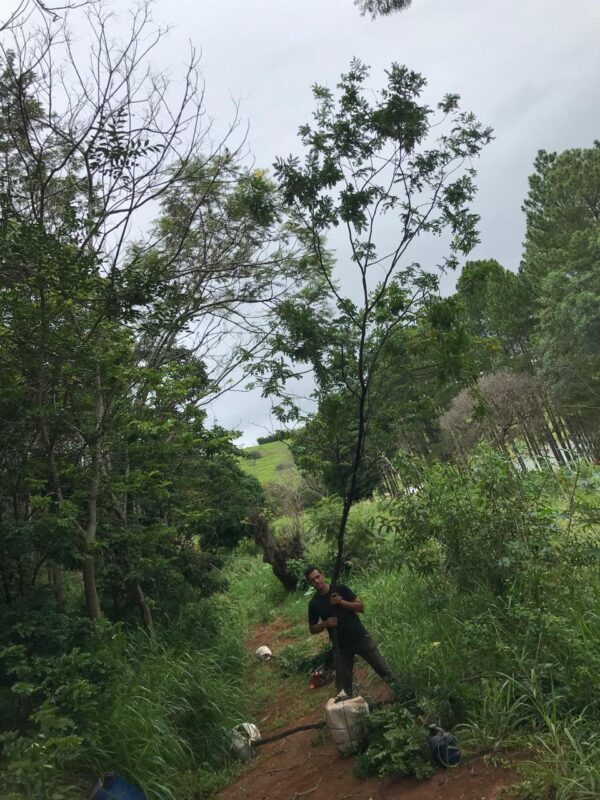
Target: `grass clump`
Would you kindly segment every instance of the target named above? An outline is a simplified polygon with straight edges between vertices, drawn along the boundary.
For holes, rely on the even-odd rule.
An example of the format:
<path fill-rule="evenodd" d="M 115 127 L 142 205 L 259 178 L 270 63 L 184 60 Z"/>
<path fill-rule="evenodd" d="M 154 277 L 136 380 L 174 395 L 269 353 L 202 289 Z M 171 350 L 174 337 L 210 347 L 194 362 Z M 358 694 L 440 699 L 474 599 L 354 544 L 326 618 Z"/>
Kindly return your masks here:
<path fill-rule="evenodd" d="M 268 622 L 274 619 L 277 614 L 276 608 L 285 601 L 287 594 L 281 583 L 275 577 L 271 567 L 257 558 L 254 548 L 247 542 L 243 542 L 228 562 L 227 569 L 229 592 L 241 621 L 244 626 Z"/>
<path fill-rule="evenodd" d="M 89 764 L 100 772 L 106 770 L 106 765 L 142 788 L 149 798 L 171 799 L 192 796 L 190 790 L 197 778 L 196 772 L 218 772 L 228 761 L 228 729 L 241 720 L 244 705 L 240 684 L 245 655 L 239 650 L 236 665 L 231 653 L 233 642 L 229 641 L 210 650 L 198 650 L 186 653 L 149 642 L 137 664 L 131 661 L 128 679 L 119 681 L 110 700 L 109 710 L 102 720 L 88 750 Z"/>

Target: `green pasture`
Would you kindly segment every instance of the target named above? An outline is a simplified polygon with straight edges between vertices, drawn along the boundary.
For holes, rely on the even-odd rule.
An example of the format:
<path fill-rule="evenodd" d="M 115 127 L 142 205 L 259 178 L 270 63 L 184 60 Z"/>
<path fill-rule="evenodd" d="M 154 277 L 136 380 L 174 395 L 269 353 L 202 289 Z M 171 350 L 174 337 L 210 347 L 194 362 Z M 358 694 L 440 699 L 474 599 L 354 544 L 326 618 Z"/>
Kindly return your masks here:
<path fill-rule="evenodd" d="M 243 470 L 254 477 L 263 485 L 268 483 L 295 484 L 299 479 L 299 475 L 294 463 L 289 447 L 285 442 L 276 441 L 244 449 L 240 462 Z"/>

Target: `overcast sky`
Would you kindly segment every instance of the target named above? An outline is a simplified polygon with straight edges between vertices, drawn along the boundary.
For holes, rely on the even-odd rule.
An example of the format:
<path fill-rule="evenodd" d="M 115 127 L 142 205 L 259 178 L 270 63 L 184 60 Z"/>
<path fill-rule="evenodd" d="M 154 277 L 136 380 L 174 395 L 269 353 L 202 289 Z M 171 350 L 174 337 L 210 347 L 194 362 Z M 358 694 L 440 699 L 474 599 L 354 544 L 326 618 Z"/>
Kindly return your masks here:
<path fill-rule="evenodd" d="M 496 138 L 480 158 L 476 210 L 481 216 L 481 243 L 471 257 L 495 257 L 507 268 L 518 268 L 525 225 L 521 208 L 536 151 L 590 146 L 600 135 L 600 0 L 503 0 L 414 0 L 411 9 L 374 22 L 362 16 L 349 0 L 156 0 L 153 17 L 174 26 L 162 57 L 175 76 L 190 40 L 203 51 L 201 66 L 206 85 L 206 111 L 224 124 L 232 118 L 234 100 L 240 103 L 240 115 L 250 124 L 249 141 L 257 166 L 269 167 L 276 156 L 298 151 L 297 128 L 309 119 L 313 106 L 310 86 L 316 82 L 333 87 L 354 55 L 372 67 L 371 82 L 375 88 L 384 85 L 384 70 L 394 61 L 408 65 L 428 78 L 427 99 L 433 103 L 449 91 L 461 94 L 463 107 L 474 111 L 482 122 L 493 127 Z M 269 404 L 252 393 L 237 394 L 220 398 L 211 413 L 223 425 L 243 431 L 244 445 L 278 424 L 269 418 Z M 451 291 L 455 276 L 444 283 L 445 292 Z"/>

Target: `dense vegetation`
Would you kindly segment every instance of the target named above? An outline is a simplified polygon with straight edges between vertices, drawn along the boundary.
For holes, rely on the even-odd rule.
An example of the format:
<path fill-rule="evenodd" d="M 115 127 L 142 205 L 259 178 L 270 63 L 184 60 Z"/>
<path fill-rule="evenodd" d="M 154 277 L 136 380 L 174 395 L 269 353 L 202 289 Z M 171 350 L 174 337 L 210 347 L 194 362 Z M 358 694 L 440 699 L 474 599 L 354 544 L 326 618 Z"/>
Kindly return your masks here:
<path fill-rule="evenodd" d="M 380 497 L 354 505 L 349 518 L 345 579 L 366 602 L 365 621 L 379 642 L 396 676 L 400 704 L 374 713 L 369 722 L 369 745 L 357 760 L 356 769 L 360 775 L 431 774 L 420 723 L 435 722 L 454 729 L 467 752 L 483 753 L 500 762 L 516 750 L 524 777 L 513 796 L 530 800 L 592 798 L 598 793 L 598 700 L 594 678 L 600 651 L 598 562 L 600 525 L 597 500 L 600 477 L 596 468 L 582 465 L 575 470 L 533 470 L 523 476 L 504 456 L 484 446 L 462 465 L 401 459 L 403 471 L 411 470 L 420 491 Z M 306 598 L 303 591 L 290 594 L 283 605 L 276 579 L 251 577 L 260 569 L 251 556 L 238 557 L 237 570 L 244 564 L 243 581 L 257 619 L 271 620 L 273 606 L 299 628 L 282 653 L 285 675 L 298 668 L 306 672 L 320 644 L 305 631 Z M 333 568 L 340 501 L 323 500 L 304 512 L 300 520 L 306 561 L 320 563 L 328 572 Z M 361 690 L 369 694 L 369 678 Z"/>
<path fill-rule="evenodd" d="M 86 5 L 88 43 L 96 67 L 84 75 L 66 34 L 68 19 L 35 4 L 42 28 L 17 13 L 3 25 L 0 67 L 0 793 L 11 800 L 80 798 L 100 772 L 116 771 L 143 787 L 150 800 L 205 797 L 233 773 L 226 731 L 252 711 L 243 638 L 249 623 L 271 618 L 276 607 L 298 626 L 305 614 L 303 566 L 309 559 L 331 574 L 343 573 L 367 603 L 369 621 L 394 669 L 401 706 L 374 716 L 359 767 L 363 774 L 428 773 L 414 721 L 428 719 L 456 728 L 472 750 L 501 754 L 528 747 L 533 760 L 521 797 L 593 798 L 600 792 L 598 575 L 600 416 L 600 146 L 538 155 L 525 201 L 526 241 L 518 272 L 491 260 L 465 260 L 477 241 L 474 160 L 492 136 L 450 93 L 433 109 L 423 102 L 424 77 L 395 63 L 379 92 L 371 91 L 369 69 L 355 59 L 335 90 L 316 85 L 314 120 L 299 130 L 304 157 L 277 158 L 273 175 L 246 167 L 232 128 L 219 143 L 207 128 L 194 56 L 178 86 L 181 100 L 173 105 L 167 79 L 150 70 L 152 44 L 161 41 L 143 5 L 134 12 L 127 35 L 93 2 Z M 287 426 L 241 454 L 234 445 L 236 433 L 207 422 L 212 400 L 248 380 L 276 399 L 275 411 Z M 409 261 L 415 238 L 445 233 L 452 239 L 445 267 L 461 269 L 454 295 L 440 297 L 437 270 Z M 295 379 L 312 373 L 316 412 L 304 416 L 294 395 Z M 283 664 L 310 663 L 313 645 L 299 630 Z M 348 232 L 348 258 L 330 252 L 327 239 L 335 227 Z M 385 14 L 409 4 L 360 2 L 363 12 Z M 394 244 L 378 229 L 394 218 Z"/>

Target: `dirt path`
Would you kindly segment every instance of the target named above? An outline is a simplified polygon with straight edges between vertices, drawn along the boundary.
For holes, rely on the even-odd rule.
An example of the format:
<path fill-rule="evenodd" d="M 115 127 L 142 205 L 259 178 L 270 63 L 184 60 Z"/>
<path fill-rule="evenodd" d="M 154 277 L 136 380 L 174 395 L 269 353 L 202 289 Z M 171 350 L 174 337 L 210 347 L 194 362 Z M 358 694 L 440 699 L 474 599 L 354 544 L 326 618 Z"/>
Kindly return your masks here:
<path fill-rule="evenodd" d="M 305 800 L 426 800 L 498 800 L 503 787 L 509 786 L 519 778 L 515 770 L 487 767 L 481 758 L 476 758 L 451 771 L 440 771 L 427 782 L 404 778 L 358 779 L 352 773 L 353 759 L 341 757 L 324 733 L 313 730 L 299 733 L 260 747 L 257 755 L 234 782 L 217 796 L 222 800 Z M 274 685 L 272 695 L 265 698 L 259 722 L 261 732 L 264 738 L 285 729 L 323 720 L 323 705 L 333 693 L 331 685 L 301 695 L 292 688 L 288 693 Z M 253 650 L 260 644 L 268 643 L 276 655 L 278 647 L 270 645 L 286 626 L 278 619 L 269 625 L 256 627 L 248 639 L 248 647 Z M 357 672 L 359 683 L 370 683 L 370 698 L 380 699 L 386 695 L 387 686 L 371 681 L 365 669 Z M 313 709 L 306 713 L 307 705 Z"/>

